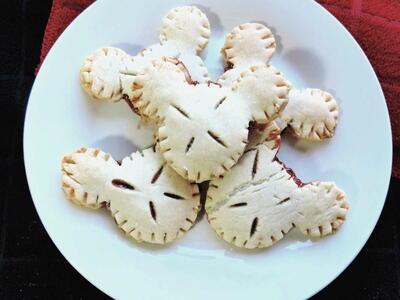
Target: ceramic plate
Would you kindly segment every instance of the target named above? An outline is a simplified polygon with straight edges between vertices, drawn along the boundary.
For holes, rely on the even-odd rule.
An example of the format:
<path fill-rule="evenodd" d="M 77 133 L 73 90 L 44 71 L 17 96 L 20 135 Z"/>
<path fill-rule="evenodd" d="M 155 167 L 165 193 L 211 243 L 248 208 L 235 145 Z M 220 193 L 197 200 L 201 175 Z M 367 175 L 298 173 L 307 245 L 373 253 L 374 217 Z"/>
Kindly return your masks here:
<path fill-rule="evenodd" d="M 384 98 L 375 74 L 363 52 L 343 26 L 323 8 L 311 0 L 266 0 L 242 1 L 238 0 L 164 1 L 99 0 L 83 12 L 65 31 L 49 53 L 38 75 L 31 93 L 25 121 L 24 143 L 25 165 L 32 197 L 43 224 L 56 245 L 69 262 L 94 285 L 112 297 L 121 299 L 244 299 L 248 297 L 270 299 L 299 299 L 309 297 L 324 287 L 343 271 L 364 245 L 376 223 L 384 203 L 390 177 L 392 153 L 390 122 Z M 172 244 L 164 247 L 139 244 L 126 239 L 119 231 L 105 209 L 101 212 L 78 208 L 66 200 L 60 188 L 60 161 L 63 156 L 82 146 L 100 147 L 119 159 L 138 148 L 143 148 L 151 144 L 151 131 L 130 112 L 125 103 L 111 104 L 89 99 L 79 86 L 78 73 L 83 58 L 101 46 L 116 46 L 134 55 L 144 47 L 157 42 L 161 19 L 171 8 L 186 4 L 196 5 L 206 13 L 211 23 L 212 37 L 203 57 L 214 79 L 223 70 L 219 52 L 225 36 L 236 25 L 251 21 L 262 22 L 272 29 L 278 43 L 277 52 L 271 62 L 297 87 L 315 87 L 328 90 L 334 95 L 340 106 L 340 121 L 333 139 L 319 143 L 300 142 L 285 136 L 278 158 L 295 170 L 300 178 L 307 182 L 316 179 L 334 181 L 346 191 L 351 208 L 346 222 L 338 234 L 321 239 L 308 239 L 294 230 L 283 240 L 271 248 L 253 251 L 236 249 L 218 238 L 204 218 L 183 238 Z"/>

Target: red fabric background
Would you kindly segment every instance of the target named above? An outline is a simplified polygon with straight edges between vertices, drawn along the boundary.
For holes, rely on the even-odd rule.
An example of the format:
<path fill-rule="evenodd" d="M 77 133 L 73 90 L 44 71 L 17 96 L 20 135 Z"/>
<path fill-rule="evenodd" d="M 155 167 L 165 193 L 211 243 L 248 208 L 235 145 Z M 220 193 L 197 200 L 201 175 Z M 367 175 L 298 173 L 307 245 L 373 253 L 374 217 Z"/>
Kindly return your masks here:
<path fill-rule="evenodd" d="M 344 25 L 352 34 L 361 46 L 371 62 L 377 74 L 383 88 L 391 117 L 391 123 L 392 127 L 394 148 L 393 171 L 392 175 L 400 179 L 400 0 L 316 0 L 340 20 Z M 41 53 L 41 63 L 51 47 L 59 36 L 68 25 L 77 15 L 95 0 L 53 0 L 53 5 L 45 33 Z M 40 63 L 37 70 L 40 68 Z"/>

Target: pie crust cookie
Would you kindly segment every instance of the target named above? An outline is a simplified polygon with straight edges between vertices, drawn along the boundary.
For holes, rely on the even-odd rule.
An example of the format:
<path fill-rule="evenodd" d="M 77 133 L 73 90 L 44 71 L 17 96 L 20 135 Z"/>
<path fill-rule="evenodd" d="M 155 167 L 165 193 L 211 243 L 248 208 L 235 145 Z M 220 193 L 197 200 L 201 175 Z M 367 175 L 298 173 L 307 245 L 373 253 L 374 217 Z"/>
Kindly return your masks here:
<path fill-rule="evenodd" d="M 297 137 L 312 140 L 319 140 L 332 137 L 337 123 L 339 113 L 336 101 L 330 93 L 317 89 L 309 89 L 300 90 L 292 89 L 289 94 L 289 102 L 285 110 L 282 115 L 282 119 L 286 121 L 290 130 Z"/>
<path fill-rule="evenodd" d="M 184 49 L 190 53 L 195 53 L 199 54 L 205 47 L 207 45 L 210 34 L 210 24 L 205 14 L 201 12 L 201 10 L 193 6 L 186 6 L 182 7 L 178 7 L 173 9 L 164 17 L 160 37 L 161 44 L 171 40 L 176 42 L 179 48 Z"/>
<path fill-rule="evenodd" d="M 224 85 L 230 85 L 238 76 L 243 71 L 252 66 L 267 64 L 275 52 L 276 45 L 274 37 L 269 28 L 261 24 L 255 23 L 245 23 L 234 28 L 231 33 L 227 35 L 224 46 L 221 50 L 228 69 L 218 80 L 218 82 Z"/>
<path fill-rule="evenodd" d="M 219 176 L 227 172 L 237 161 L 246 147 L 248 134 L 248 125 L 251 120 L 260 123 L 266 123 L 276 118 L 286 105 L 290 85 L 280 72 L 273 67 L 267 65 L 251 67 L 245 71 L 229 86 L 223 86 L 213 83 L 194 83 L 190 75 L 182 62 L 165 57 L 151 63 L 139 74 L 135 78 L 133 85 L 133 106 L 137 108 L 140 115 L 156 123 L 159 128 L 158 133 L 160 151 L 169 165 L 180 175 L 193 182 L 202 182 Z"/>
<path fill-rule="evenodd" d="M 205 206 L 209 223 L 221 238 L 235 246 L 249 248 L 260 248 L 270 246 L 284 237 L 292 228 L 296 227 L 304 234 L 316 237 L 320 237 L 337 232 L 345 219 L 349 206 L 344 192 L 332 182 L 319 182 L 303 183 L 297 178 L 292 170 L 288 168 L 276 158 L 279 142 L 279 137 L 273 133 L 269 141 L 263 143 L 248 149 L 236 166 L 222 178 L 217 179 L 210 182 Z M 276 138 L 277 143 L 270 143 Z"/>
<path fill-rule="evenodd" d="M 119 228 L 128 236 L 140 241 L 159 244 L 163 244 L 171 242 L 178 238 L 190 229 L 193 225 L 200 209 L 200 196 L 197 184 L 191 184 L 177 174 L 166 164 L 162 157 L 153 147 L 140 152 L 136 152 L 124 159 L 119 163 L 108 154 L 98 149 L 82 148 L 63 158 L 62 163 L 62 188 L 67 198 L 78 206 L 96 209 L 107 207 Z"/>
<path fill-rule="evenodd" d="M 172 9 L 164 18 L 162 22 L 160 37 L 160 43 L 153 45 L 142 51 L 137 56 L 130 56 L 121 49 L 110 47 L 105 47 L 97 50 L 85 59 L 80 71 L 80 84 L 92 98 L 114 102 L 124 99 L 131 99 L 131 88 L 135 75 L 145 66 L 153 60 L 164 56 L 178 58 L 191 70 L 191 74 L 194 80 L 201 82 L 209 80 L 208 72 L 202 60 L 198 55 L 203 50 L 207 43 L 210 35 L 210 26 L 207 17 L 197 8 L 193 6 L 185 6 Z"/>

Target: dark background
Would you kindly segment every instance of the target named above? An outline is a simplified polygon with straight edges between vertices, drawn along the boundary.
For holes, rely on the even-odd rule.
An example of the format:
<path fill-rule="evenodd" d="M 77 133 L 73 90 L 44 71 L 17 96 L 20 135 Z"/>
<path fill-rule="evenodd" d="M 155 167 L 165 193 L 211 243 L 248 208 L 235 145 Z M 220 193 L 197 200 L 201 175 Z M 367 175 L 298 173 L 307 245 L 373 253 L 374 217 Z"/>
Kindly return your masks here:
<path fill-rule="evenodd" d="M 41 43 L 51 6 L 51 0 L 0 0 L 0 127 L 4 135 L 0 150 L 0 155 L 2 163 L 0 177 L 0 299 L 107 299 L 107 297 L 88 282 L 66 261 L 51 241 L 42 225 L 34 208 L 26 181 L 23 160 L 23 148 L 22 141 L 25 110 L 31 87 L 35 78 L 34 70 L 39 61 Z M 400 267 L 399 236 L 400 224 L 398 214 L 400 210 L 400 180 L 392 178 L 388 197 L 381 218 L 367 244 L 349 267 L 333 282 L 316 296 L 315 299 L 400 299 Z M 335 257 L 326 257 L 331 261 Z"/>

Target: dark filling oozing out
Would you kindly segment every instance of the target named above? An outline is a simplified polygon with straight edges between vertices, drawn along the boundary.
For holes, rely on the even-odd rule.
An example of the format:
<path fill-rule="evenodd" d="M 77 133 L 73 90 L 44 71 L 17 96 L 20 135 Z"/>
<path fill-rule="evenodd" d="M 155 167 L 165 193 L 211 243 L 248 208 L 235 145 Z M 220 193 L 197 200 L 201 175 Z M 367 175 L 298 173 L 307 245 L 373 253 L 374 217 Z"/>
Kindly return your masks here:
<path fill-rule="evenodd" d="M 192 85 L 196 85 L 200 83 L 199 82 L 192 79 L 190 74 L 187 68 L 183 62 L 182 61 L 170 58 L 169 57 L 168 61 L 174 64 L 179 67 L 184 74 L 187 82 Z"/>
<path fill-rule="evenodd" d="M 296 175 L 294 171 L 290 168 L 289 168 L 282 162 L 276 157 L 275 156 L 275 161 L 279 163 L 291 177 L 296 184 L 300 187 L 302 187 L 311 183 L 303 183 Z"/>
<path fill-rule="evenodd" d="M 212 85 L 210 84 L 216 85 L 220 87 L 221 87 L 223 86 L 219 83 L 214 81 L 208 80 L 207 83 L 208 86 Z"/>
<path fill-rule="evenodd" d="M 226 72 L 230 70 L 234 67 L 234 64 L 228 61 L 226 64 L 225 69 L 224 67 L 224 72 Z"/>
<path fill-rule="evenodd" d="M 131 101 L 128 95 L 123 93 L 122 98 L 128 105 L 132 111 L 136 114 L 140 116 L 139 110 L 135 107 L 134 106 Z"/>
<path fill-rule="evenodd" d="M 249 123 L 248 130 L 248 141 L 252 140 L 251 139 L 251 136 L 256 132 L 261 132 L 265 130 L 270 124 L 270 122 L 264 123 L 258 123 L 254 121 L 250 121 Z M 278 130 L 271 130 L 269 134 L 265 139 L 265 140 L 258 142 L 262 143 L 266 141 L 275 141 L 275 143 L 272 149 L 275 149 L 279 147 L 281 141 L 280 136 L 281 132 Z"/>

